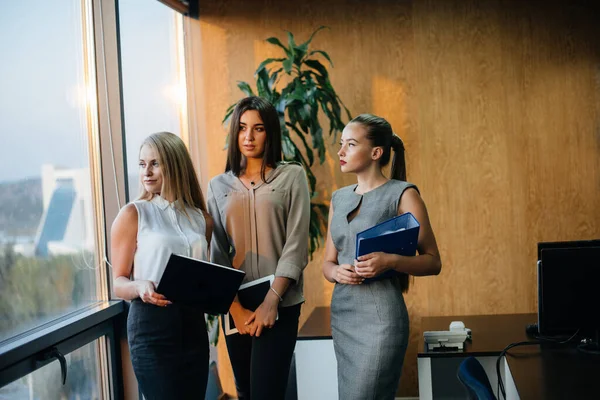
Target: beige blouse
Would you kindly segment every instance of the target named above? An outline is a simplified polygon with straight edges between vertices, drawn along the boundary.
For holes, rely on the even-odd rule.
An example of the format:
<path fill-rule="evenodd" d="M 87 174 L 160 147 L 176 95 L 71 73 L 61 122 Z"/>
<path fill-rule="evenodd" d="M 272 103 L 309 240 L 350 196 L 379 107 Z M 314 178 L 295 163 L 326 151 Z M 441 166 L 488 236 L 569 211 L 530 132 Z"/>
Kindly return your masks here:
<path fill-rule="evenodd" d="M 291 284 L 283 297 L 282 306 L 290 306 L 303 302 L 303 271 L 308 262 L 310 199 L 307 180 L 303 167 L 297 164 L 282 163 L 266 175 L 266 183 L 261 183 L 249 189 L 230 171 L 214 178 L 210 181 L 208 191 L 208 209 L 214 220 L 214 229 L 211 246 L 211 262 L 239 269 L 246 272 L 245 283 L 271 274 L 292 279 L 295 283 Z"/>

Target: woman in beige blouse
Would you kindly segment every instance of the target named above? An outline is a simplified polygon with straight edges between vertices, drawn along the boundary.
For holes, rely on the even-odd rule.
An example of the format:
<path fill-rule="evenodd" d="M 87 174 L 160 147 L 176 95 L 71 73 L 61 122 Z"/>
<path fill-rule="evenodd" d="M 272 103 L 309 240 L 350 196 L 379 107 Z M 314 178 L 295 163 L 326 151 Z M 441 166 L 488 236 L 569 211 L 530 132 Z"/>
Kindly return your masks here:
<path fill-rule="evenodd" d="M 210 181 L 208 195 L 208 209 L 214 220 L 214 230 L 211 248 L 211 261 L 246 271 L 245 283 L 274 274 L 275 279 L 262 304 L 255 310 L 246 309 L 236 300 L 229 309 L 239 333 L 225 337 L 234 373 L 239 399 L 284 399 L 291 360 L 296 340 L 300 308 L 304 300 L 302 293 L 303 271 L 308 261 L 308 248 L 310 201 L 306 176 L 301 165 L 282 162 L 281 132 L 278 113 L 270 103 L 258 97 L 248 97 L 238 103 L 232 115 L 229 138 L 228 158 L 225 172 Z"/>

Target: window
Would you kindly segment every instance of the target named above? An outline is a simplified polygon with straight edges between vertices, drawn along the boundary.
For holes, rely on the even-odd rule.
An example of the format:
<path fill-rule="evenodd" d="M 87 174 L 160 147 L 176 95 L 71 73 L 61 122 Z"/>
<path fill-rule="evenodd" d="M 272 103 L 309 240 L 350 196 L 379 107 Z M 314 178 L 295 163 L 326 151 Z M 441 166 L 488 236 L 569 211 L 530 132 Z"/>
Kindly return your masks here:
<path fill-rule="evenodd" d="M 67 379 L 65 385 L 62 385 L 61 374 L 61 367 L 58 361 L 53 361 L 32 373 L 0 388 L 0 398 L 15 399 L 100 399 L 102 391 L 101 379 L 99 365 L 99 346 L 101 338 L 65 355 L 67 367 Z"/>
<path fill-rule="evenodd" d="M 138 172 L 139 148 L 144 138 L 153 133 L 161 131 L 167 131 L 180 135 L 185 141 L 187 133 L 186 98 L 182 36 L 182 15 L 156 1 L 138 0 L 120 0 L 119 5 L 119 19 L 121 54 L 123 97 L 123 106 L 126 140 L 127 174 L 129 200 L 137 198 L 140 188 Z"/>
<path fill-rule="evenodd" d="M 158 2 L 122 0 L 118 2 L 83 0 L 65 0 L 57 2 L 33 0 L 4 3 L 0 15 L 0 51 L 4 62 L 0 63 L 0 132 L 2 139 L 0 150 L 0 398 L 123 398 L 123 390 L 119 342 L 125 308 L 124 301 L 109 301 L 109 272 L 104 262 L 106 226 L 111 225 L 121 204 L 117 195 L 123 188 L 125 167 L 114 160 L 120 158 L 121 121 L 125 121 L 128 167 L 135 177 L 130 189 L 137 194 L 137 153 L 142 139 L 152 132 L 167 130 L 187 137 L 187 122 L 182 37 L 182 17 Z M 65 354 L 67 373 L 66 386 L 60 383 L 61 367 L 59 362 L 39 363 L 41 357 Z M 122 69 L 119 60 L 118 25 L 120 21 Z M 119 93 L 123 94 L 127 113 L 124 117 Z M 122 20 L 117 21 L 117 2 Z"/>
<path fill-rule="evenodd" d="M 97 302 L 101 295 L 97 287 L 99 265 L 96 248 L 96 216 L 92 199 L 92 175 L 90 171 L 90 98 L 96 95 L 90 91 L 89 54 L 94 51 L 86 45 L 85 2 L 80 0 L 53 2 L 36 0 L 25 2 L 10 2 L 3 5 L 0 15 L 0 52 L 4 60 L 0 65 L 0 130 L 3 140 L 0 149 L 0 302 L 0 342 L 73 311 Z"/>

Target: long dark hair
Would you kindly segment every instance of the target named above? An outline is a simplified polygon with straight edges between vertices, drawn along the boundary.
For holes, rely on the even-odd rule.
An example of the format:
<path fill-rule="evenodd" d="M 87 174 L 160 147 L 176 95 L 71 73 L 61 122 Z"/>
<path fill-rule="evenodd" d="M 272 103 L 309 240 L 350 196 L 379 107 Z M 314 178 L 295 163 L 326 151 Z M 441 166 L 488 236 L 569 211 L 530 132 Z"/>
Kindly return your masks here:
<path fill-rule="evenodd" d="M 240 118 L 246 111 L 253 110 L 257 110 L 263 122 L 266 134 L 266 138 L 261 169 L 261 176 L 262 180 L 266 180 L 265 173 L 267 167 L 276 168 L 278 162 L 282 161 L 282 150 L 281 131 L 278 113 L 271 103 L 264 99 L 255 96 L 251 96 L 240 100 L 232 113 L 229 133 L 228 154 L 225 172 L 232 171 L 234 175 L 239 176 L 243 170 L 242 165 L 243 157 L 239 147 L 238 138 L 240 127 Z"/>
<path fill-rule="evenodd" d="M 367 137 L 372 143 L 374 147 L 383 147 L 383 154 L 379 161 L 380 166 L 383 167 L 389 163 L 391 156 L 391 150 L 394 149 L 394 155 L 392 159 L 391 179 L 406 181 L 406 174 L 405 151 L 404 145 L 399 136 L 395 135 L 389 122 L 383 118 L 370 114 L 361 114 L 350 121 L 350 123 L 357 123 L 363 125 L 367 130 Z"/>

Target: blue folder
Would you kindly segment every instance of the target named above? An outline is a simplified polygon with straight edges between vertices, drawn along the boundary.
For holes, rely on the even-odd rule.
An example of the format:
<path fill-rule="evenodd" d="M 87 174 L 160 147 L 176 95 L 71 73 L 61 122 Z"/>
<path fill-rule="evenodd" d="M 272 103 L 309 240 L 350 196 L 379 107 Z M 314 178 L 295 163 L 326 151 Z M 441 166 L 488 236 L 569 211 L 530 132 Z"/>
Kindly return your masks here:
<path fill-rule="evenodd" d="M 375 252 L 380 252 L 391 253 L 406 256 L 415 256 L 417 247 L 420 225 L 414 216 L 409 212 L 390 219 L 374 226 L 357 234 L 356 239 L 356 260 L 360 256 Z M 365 279 L 365 282 L 391 277 L 401 274 L 393 270 L 389 270 L 375 277 Z"/>

